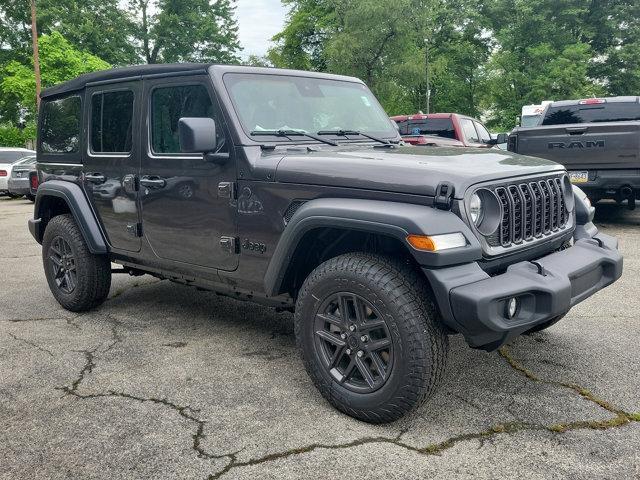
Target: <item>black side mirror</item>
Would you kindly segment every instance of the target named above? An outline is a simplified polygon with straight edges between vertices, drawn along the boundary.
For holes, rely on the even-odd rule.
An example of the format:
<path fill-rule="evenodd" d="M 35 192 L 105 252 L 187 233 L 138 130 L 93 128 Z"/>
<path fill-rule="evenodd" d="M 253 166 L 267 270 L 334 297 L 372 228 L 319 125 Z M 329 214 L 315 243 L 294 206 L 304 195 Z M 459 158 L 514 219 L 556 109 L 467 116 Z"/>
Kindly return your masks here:
<path fill-rule="evenodd" d="M 216 126 L 214 120 L 207 117 L 203 118 L 189 117 L 179 118 L 178 126 L 180 146 L 183 153 L 201 153 L 205 154 L 216 150 L 217 143 L 216 138 Z"/>
<path fill-rule="evenodd" d="M 496 143 L 498 144 L 507 143 L 508 141 L 508 134 L 506 133 L 499 133 L 496 138 Z"/>

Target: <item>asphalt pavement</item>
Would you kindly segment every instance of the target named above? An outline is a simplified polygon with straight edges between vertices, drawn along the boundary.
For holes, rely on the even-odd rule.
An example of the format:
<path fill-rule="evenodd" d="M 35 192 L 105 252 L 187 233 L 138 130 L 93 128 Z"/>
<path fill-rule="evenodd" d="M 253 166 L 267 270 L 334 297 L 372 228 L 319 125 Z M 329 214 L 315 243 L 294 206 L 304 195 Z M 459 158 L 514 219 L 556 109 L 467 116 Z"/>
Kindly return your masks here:
<path fill-rule="evenodd" d="M 598 207 L 597 222 L 602 231 L 618 236 L 625 259 L 625 274 L 619 282 L 574 308 L 562 322 L 544 332 L 520 338 L 493 354 L 469 349 L 459 337 L 452 337 L 446 378 L 438 394 L 416 412 L 393 424 L 373 427 L 336 412 L 311 384 L 295 349 L 291 315 L 148 277 L 115 276 L 109 298 L 98 310 L 79 315 L 63 310 L 50 295 L 44 275 L 39 245 L 31 237 L 25 225 L 33 210 L 31 202 L 0 197 L 0 479 L 280 479 L 307 478 L 399 479 L 526 478 L 625 479 L 640 478 L 640 288 L 640 210 L 632 212 L 609 203 Z"/>

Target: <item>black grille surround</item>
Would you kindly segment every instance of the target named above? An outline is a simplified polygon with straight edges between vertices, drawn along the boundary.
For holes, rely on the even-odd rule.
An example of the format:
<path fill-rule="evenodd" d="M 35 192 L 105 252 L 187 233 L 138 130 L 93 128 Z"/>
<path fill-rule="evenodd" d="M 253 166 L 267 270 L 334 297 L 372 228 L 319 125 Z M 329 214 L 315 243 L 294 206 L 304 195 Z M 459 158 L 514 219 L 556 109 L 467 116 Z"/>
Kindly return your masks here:
<path fill-rule="evenodd" d="M 497 230 L 488 236 L 476 231 L 486 251 L 490 256 L 507 253 L 513 250 L 530 246 L 573 230 L 574 225 L 573 214 L 568 211 L 564 196 L 563 184 L 566 173 L 558 173 L 549 175 L 521 178 L 479 187 L 493 192 L 500 203 L 500 221 Z M 474 188 L 472 192 L 478 189 Z"/>

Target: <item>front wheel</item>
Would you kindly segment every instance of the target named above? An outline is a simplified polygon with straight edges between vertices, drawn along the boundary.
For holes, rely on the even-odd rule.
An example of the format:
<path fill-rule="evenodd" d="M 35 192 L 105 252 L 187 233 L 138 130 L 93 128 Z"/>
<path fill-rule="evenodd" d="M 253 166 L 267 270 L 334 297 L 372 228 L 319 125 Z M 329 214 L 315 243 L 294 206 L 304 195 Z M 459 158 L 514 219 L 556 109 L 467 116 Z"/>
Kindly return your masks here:
<path fill-rule="evenodd" d="M 296 339 L 309 375 L 324 397 L 339 410 L 358 419 L 373 423 L 383 423 L 396 420 L 420 405 L 434 392 L 445 367 L 448 349 L 448 340 L 431 300 L 424 280 L 408 265 L 376 255 L 356 253 L 343 255 L 329 260 L 317 267 L 304 282 L 296 303 L 295 322 Z"/>
<path fill-rule="evenodd" d="M 43 262 L 45 273 L 51 292 L 59 303 L 66 309 L 72 311 L 84 311 L 96 307 L 106 299 L 110 288 L 111 280 L 111 265 L 107 255 L 95 255 L 90 252 L 82 235 L 72 215 L 66 214 L 55 217 L 47 224 L 42 244 L 43 250 Z"/>

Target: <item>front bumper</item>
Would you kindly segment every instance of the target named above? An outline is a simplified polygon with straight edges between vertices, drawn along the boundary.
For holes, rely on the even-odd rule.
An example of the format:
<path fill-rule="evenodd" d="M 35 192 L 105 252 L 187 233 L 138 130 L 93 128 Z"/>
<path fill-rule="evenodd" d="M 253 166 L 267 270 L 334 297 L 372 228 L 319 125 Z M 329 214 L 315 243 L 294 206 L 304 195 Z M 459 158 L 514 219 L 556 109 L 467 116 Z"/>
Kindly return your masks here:
<path fill-rule="evenodd" d="M 8 181 L 8 190 L 11 194 L 20 195 L 28 195 L 31 193 L 30 189 L 30 185 L 29 178 L 10 178 Z"/>
<path fill-rule="evenodd" d="M 588 181 L 575 184 L 590 195 L 589 196 L 596 199 L 605 198 L 615 198 L 620 194 L 620 190 L 624 187 L 631 188 L 634 192 L 636 198 L 640 199 L 640 169 L 612 169 L 608 170 L 598 169 L 590 169 L 585 168 L 584 171 L 588 170 Z"/>
<path fill-rule="evenodd" d="M 524 261 L 511 265 L 500 275 L 490 276 L 475 263 L 434 270 L 424 270 L 434 290 L 445 323 L 452 329 L 463 334 L 470 346 L 487 350 L 496 349 L 510 339 L 540 324 L 565 313 L 572 307 L 618 279 L 622 275 L 623 259 L 617 248 L 617 239 L 598 232 L 594 237 L 577 239 L 572 247 L 548 255 L 534 261 Z M 507 318 L 506 303 L 512 297 L 518 298 L 519 308 L 514 318 Z"/>

